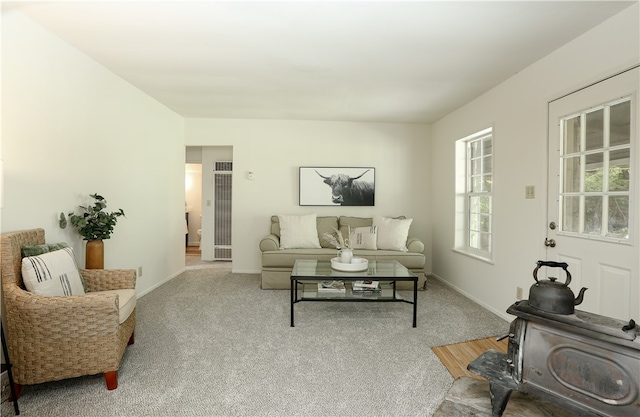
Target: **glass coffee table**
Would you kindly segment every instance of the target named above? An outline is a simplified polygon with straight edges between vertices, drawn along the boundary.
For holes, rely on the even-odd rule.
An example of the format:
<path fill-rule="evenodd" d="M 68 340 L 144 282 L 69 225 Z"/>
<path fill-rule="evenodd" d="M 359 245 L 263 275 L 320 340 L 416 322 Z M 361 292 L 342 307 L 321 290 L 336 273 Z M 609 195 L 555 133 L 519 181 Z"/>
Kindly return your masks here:
<path fill-rule="evenodd" d="M 413 327 L 416 328 L 417 312 L 417 289 L 418 277 L 397 261 L 369 261 L 367 270 L 359 272 L 344 272 L 333 269 L 329 260 L 296 260 L 291 275 L 291 327 L 294 327 L 294 305 L 299 302 L 306 301 L 345 302 L 403 302 L 413 305 Z M 379 281 L 379 292 L 366 292 L 362 293 L 354 292 L 352 288 L 352 282 L 363 281 Z M 413 301 L 404 299 L 397 293 L 396 286 L 397 281 L 413 281 Z M 318 283 L 340 281 L 344 283 L 344 293 L 320 292 Z"/>

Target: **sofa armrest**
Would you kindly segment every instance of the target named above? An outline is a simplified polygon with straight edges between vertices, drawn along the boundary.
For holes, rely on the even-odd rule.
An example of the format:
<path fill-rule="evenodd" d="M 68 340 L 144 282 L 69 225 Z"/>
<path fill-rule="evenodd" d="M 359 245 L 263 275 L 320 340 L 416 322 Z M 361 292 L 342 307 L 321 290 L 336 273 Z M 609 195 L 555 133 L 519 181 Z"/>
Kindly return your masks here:
<path fill-rule="evenodd" d="M 416 238 L 409 237 L 407 240 L 407 245 L 408 252 L 413 253 L 424 253 L 424 243 L 420 240 Z"/>
<path fill-rule="evenodd" d="M 259 245 L 260 249 L 262 252 L 279 250 L 280 244 L 280 242 L 279 237 L 273 234 L 270 234 L 261 240 Z"/>

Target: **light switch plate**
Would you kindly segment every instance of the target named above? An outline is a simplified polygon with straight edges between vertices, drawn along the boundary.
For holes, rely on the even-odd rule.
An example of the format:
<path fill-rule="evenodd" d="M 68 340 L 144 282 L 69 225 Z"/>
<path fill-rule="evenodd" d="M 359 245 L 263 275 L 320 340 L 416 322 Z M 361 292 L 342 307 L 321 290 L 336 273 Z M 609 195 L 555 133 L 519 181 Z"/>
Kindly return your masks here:
<path fill-rule="evenodd" d="M 525 198 L 528 199 L 534 199 L 535 197 L 535 186 L 530 185 L 525 187 Z"/>

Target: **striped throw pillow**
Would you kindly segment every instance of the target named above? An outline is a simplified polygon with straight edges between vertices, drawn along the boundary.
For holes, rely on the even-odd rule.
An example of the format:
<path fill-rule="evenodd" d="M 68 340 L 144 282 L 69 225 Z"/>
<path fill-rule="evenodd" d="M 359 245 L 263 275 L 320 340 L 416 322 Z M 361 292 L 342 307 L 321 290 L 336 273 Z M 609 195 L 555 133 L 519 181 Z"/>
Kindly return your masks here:
<path fill-rule="evenodd" d="M 22 271 L 23 281 L 27 290 L 35 294 L 46 296 L 57 296 L 84 295 L 85 293 L 81 277 L 74 257 L 72 248 L 68 247 L 62 249 L 36 256 L 25 257 L 22 261 Z"/>

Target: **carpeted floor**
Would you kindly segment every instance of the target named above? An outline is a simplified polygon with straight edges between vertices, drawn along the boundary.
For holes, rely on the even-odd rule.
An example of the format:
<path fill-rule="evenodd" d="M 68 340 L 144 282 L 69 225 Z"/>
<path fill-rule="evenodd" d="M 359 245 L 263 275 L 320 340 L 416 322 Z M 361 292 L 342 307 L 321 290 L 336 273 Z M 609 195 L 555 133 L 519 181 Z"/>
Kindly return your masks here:
<path fill-rule="evenodd" d="M 137 313 L 136 343 L 128 348 L 119 372 L 119 388 L 108 392 L 102 376 L 92 376 L 25 387 L 20 401 L 21 415 L 28 416 L 374 416 L 430 416 L 436 411 L 454 381 L 433 351 L 432 347 L 501 334 L 508 329 L 508 323 L 436 281 L 429 279 L 427 291 L 419 292 L 417 328 L 411 328 L 411 305 L 398 303 L 300 303 L 296 305 L 296 328 L 289 327 L 289 291 L 261 291 L 258 275 L 233 274 L 226 267 L 190 270 L 138 300 Z M 2 403 L 2 415 L 12 415 L 13 409 L 9 403 Z"/>

